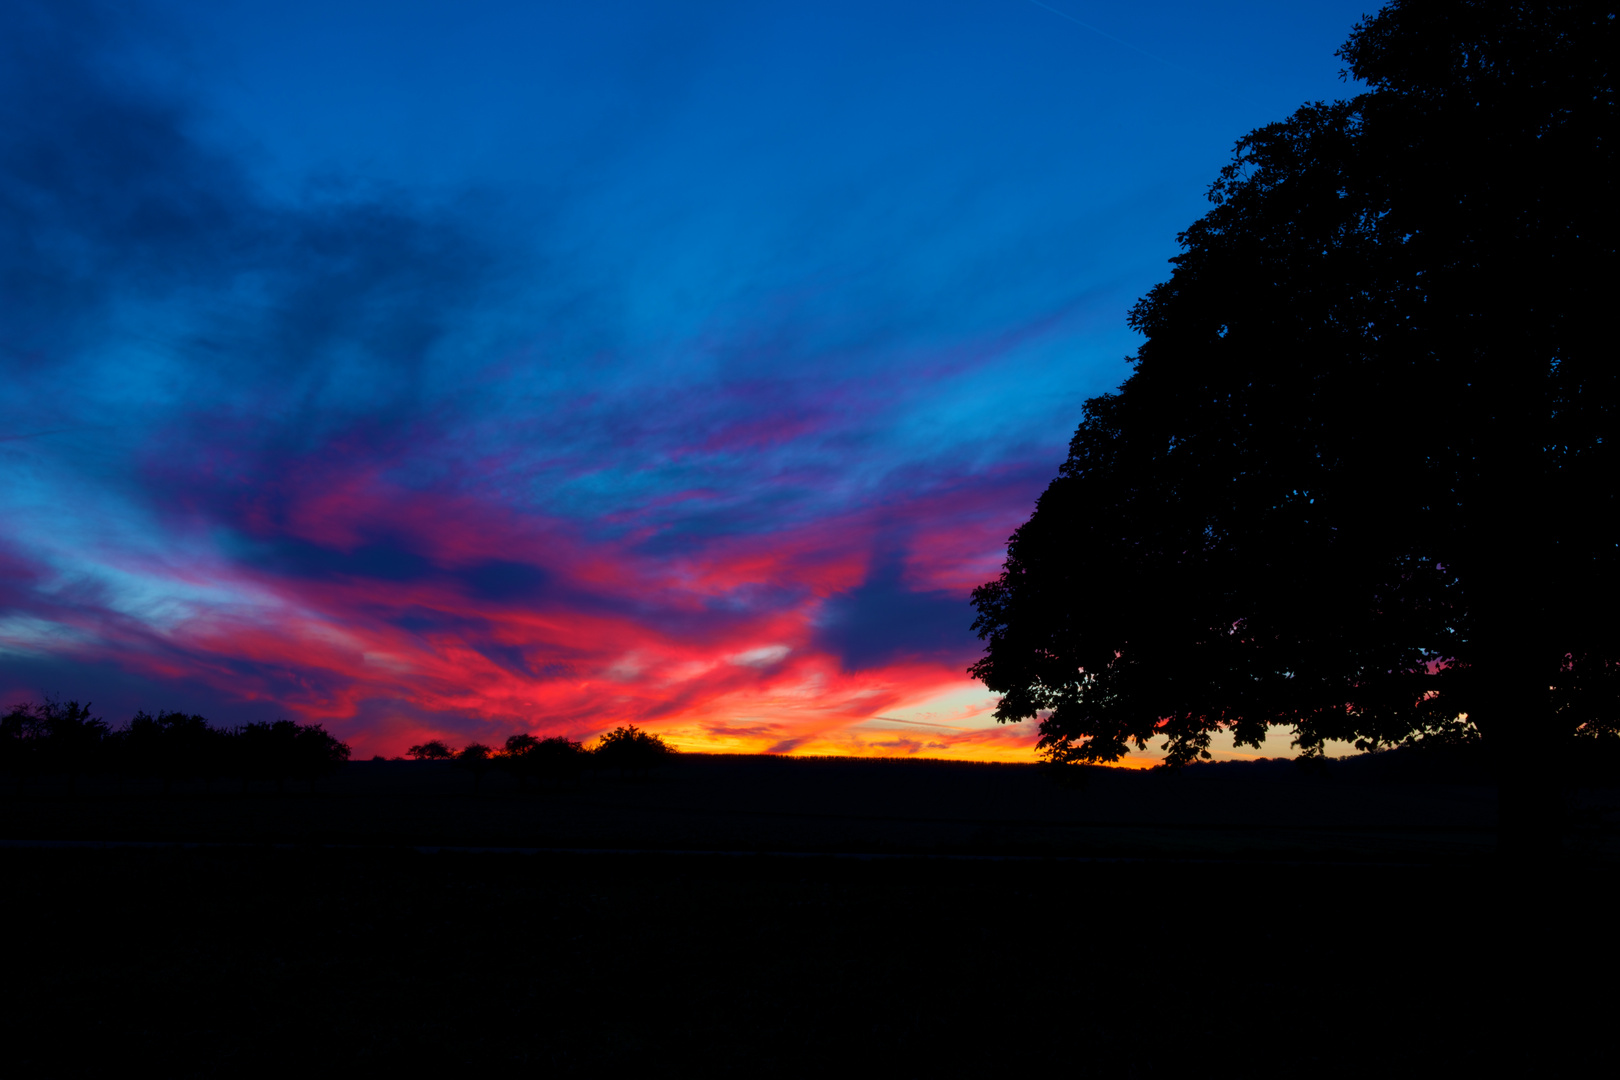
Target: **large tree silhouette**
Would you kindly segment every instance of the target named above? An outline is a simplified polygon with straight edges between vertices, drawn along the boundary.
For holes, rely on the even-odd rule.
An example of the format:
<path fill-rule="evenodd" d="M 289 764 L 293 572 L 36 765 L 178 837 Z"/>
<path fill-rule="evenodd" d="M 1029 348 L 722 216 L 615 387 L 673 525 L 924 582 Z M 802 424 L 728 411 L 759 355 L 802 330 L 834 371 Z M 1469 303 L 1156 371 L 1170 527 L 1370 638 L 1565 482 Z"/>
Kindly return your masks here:
<path fill-rule="evenodd" d="M 1107 761 L 1163 735 L 1173 763 L 1197 758 L 1220 727 L 1257 746 L 1268 725 L 1290 725 L 1307 753 L 1336 738 L 1374 747 L 1423 737 L 1483 735 L 1504 763 L 1504 836 L 1532 828 L 1549 803 L 1550 771 L 1576 738 L 1614 732 L 1617 639 L 1616 366 L 1605 320 L 1615 287 L 1612 4 L 1481 2 L 1392 3 L 1355 28 L 1339 54 L 1368 90 L 1349 101 L 1314 104 L 1245 137 L 1210 193 L 1214 208 L 1182 234 L 1173 273 L 1134 308 L 1129 323 L 1147 337 L 1120 392 L 1088 401 L 1066 463 L 1010 543 L 1003 574 L 973 594 L 986 653 L 971 672 L 1002 694 L 999 720 L 1042 716 L 1042 747 L 1057 760 Z"/>

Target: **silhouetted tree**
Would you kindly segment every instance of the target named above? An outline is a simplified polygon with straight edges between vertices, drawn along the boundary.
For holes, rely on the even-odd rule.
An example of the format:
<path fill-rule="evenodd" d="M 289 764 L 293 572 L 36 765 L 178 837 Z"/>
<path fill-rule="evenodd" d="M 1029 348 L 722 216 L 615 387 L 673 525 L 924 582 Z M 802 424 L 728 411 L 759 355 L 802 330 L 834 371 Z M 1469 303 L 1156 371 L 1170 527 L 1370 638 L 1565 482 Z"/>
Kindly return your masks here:
<path fill-rule="evenodd" d="M 506 742 L 501 758 L 521 783 L 531 778 L 538 780 L 553 780 L 571 778 L 578 775 L 586 756 L 582 745 L 563 736 L 554 736 L 541 739 L 525 733 L 510 737 Z"/>
<path fill-rule="evenodd" d="M 62 702 L 47 697 L 44 703 L 20 703 L 0 719 L 0 769 L 18 778 L 60 775 L 74 782 L 79 776 L 95 771 L 103 765 L 109 730 L 104 721 L 90 714 L 90 703 Z"/>
<path fill-rule="evenodd" d="M 293 775 L 313 785 L 314 781 L 333 772 L 350 759 L 352 752 L 350 746 L 326 731 L 321 724 L 298 725 L 295 742 Z"/>
<path fill-rule="evenodd" d="M 481 784 L 483 777 L 491 762 L 494 752 L 492 748 L 486 745 L 474 742 L 463 747 L 455 756 L 454 761 L 457 766 L 466 769 L 472 774 L 475 786 Z"/>
<path fill-rule="evenodd" d="M 624 772 L 630 771 L 645 774 L 647 770 L 663 761 L 676 752 L 661 737 L 638 728 L 633 724 L 618 727 L 600 737 L 597 745 L 591 752 L 593 759 L 601 765 L 615 767 Z"/>
<path fill-rule="evenodd" d="M 426 760 L 430 761 L 451 760 L 457 753 L 440 740 L 431 740 L 425 743 L 411 746 L 407 751 L 408 756 L 416 760 Z"/>
<path fill-rule="evenodd" d="M 245 782 L 274 780 L 278 787 L 284 787 L 291 770 L 291 745 L 296 725 L 290 721 L 283 720 L 274 722 L 258 722 L 246 724 L 236 729 L 233 742 L 233 759 L 238 773 Z"/>
<path fill-rule="evenodd" d="M 1306 754 L 1337 738 L 1372 747 L 1420 739 L 1485 737 L 1500 763 L 1504 843 L 1521 847 L 1551 820 L 1555 770 L 1576 739 L 1615 733 L 1620 642 L 1611 613 L 1618 598 L 1616 415 L 1620 377 L 1608 325 L 1616 274 L 1612 4 L 1456 1 L 1390 4 L 1356 28 L 1339 54 L 1368 91 L 1349 101 L 1311 105 L 1244 138 L 1210 193 L 1214 208 L 1182 234 L 1173 273 L 1134 308 L 1129 323 L 1147 337 L 1120 392 L 1088 401 L 1066 463 L 1010 543 L 1003 574 L 973 594 L 987 654 L 970 670 L 1002 697 L 999 720 L 1041 716 L 1041 745 L 1054 760 L 1106 761 L 1162 735 L 1173 763 L 1206 754 L 1211 732 L 1224 727 L 1256 746 L 1271 723 L 1291 726 Z"/>
<path fill-rule="evenodd" d="M 503 747 L 496 756 L 500 764 L 517 782 L 521 786 L 525 785 L 534 774 L 534 762 L 531 755 L 539 740 L 531 734 L 520 733 L 508 737 Z"/>
<path fill-rule="evenodd" d="M 535 763 L 537 774 L 545 778 L 556 780 L 568 780 L 578 776 L 586 760 L 587 755 L 582 744 L 568 739 L 564 736 L 552 736 L 538 741 L 528 753 L 529 758 Z"/>
<path fill-rule="evenodd" d="M 331 772 L 349 759 L 351 748 L 330 734 L 320 724 L 302 725 L 286 719 L 272 722 L 247 724 L 236 731 L 235 739 L 238 767 L 244 779 L 274 780 L 282 789 L 288 779 L 301 779 L 311 784 L 318 778 Z"/>
<path fill-rule="evenodd" d="M 207 779 L 229 770 L 230 734 L 211 727 L 203 716 L 176 712 L 161 712 L 154 716 L 141 710 L 116 736 L 122 770 L 133 775 L 161 778 L 166 793 L 177 780 Z"/>

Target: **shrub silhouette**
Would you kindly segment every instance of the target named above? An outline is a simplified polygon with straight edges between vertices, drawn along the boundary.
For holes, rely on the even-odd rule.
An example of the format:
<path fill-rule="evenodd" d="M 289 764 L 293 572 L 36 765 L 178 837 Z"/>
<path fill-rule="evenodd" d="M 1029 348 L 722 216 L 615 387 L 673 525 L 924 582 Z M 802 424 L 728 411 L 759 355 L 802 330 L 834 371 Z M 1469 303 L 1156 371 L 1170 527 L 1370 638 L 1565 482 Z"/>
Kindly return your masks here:
<path fill-rule="evenodd" d="M 620 726 L 601 736 L 597 745 L 592 751 L 592 758 L 601 765 L 619 768 L 621 772 L 634 772 L 642 774 L 676 753 L 661 737 L 642 730 L 633 725 Z"/>

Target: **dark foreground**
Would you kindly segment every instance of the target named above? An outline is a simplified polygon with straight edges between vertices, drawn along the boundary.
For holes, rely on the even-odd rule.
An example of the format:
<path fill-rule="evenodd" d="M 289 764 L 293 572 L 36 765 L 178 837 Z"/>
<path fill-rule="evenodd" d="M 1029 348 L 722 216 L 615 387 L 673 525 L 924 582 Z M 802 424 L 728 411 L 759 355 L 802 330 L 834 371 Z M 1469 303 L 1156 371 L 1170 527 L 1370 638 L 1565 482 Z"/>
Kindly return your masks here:
<path fill-rule="evenodd" d="M 1238 777 L 1104 777 L 1077 789 L 1046 783 L 1034 770 L 697 760 L 645 780 L 604 777 L 541 791 L 407 765 L 359 765 L 315 791 L 155 790 L 22 791 L 5 797 L 7 840 L 187 841 L 221 846 L 0 847 L 0 902 L 9 937 L 1 1026 L 11 1075 L 88 1075 L 116 1064 L 172 1076 L 351 1070 L 456 1073 L 490 1065 L 516 1075 L 640 1072 L 969 1074 L 1042 1068 L 1073 1076 L 1465 1074 L 1612 1070 L 1615 938 L 1606 910 L 1618 874 L 1596 849 L 1529 876 L 1496 868 L 1488 856 L 1489 798 L 1469 786 Z M 415 850 L 445 844 L 669 849 L 652 854 L 502 854 Z M 795 854 L 676 855 L 696 848 Z"/>
<path fill-rule="evenodd" d="M 1056 782 L 1037 766 L 684 755 L 646 776 L 599 773 L 524 785 L 494 769 L 479 776 L 446 763 L 360 762 L 312 785 L 223 780 L 175 782 L 105 780 L 0 782 L 0 840 L 185 841 L 403 846 L 439 845 L 636 849 L 1415 862 L 1466 862 L 1489 858 L 1494 845 L 1495 791 L 1469 775 L 1333 765 L 1315 771 L 1284 763 L 1196 767 L 1174 775 L 1099 769 L 1066 774 L 1068 782 Z M 1582 858 L 1614 856 L 1615 791 L 1587 790 L 1565 846 Z"/>
<path fill-rule="evenodd" d="M 11 850 L 4 852 L 7 961 L 5 1037 L 10 1075 L 91 1075 L 116 1062 L 169 1076 L 353 1069 L 461 1074 L 481 1066 L 523 1075 L 688 1069 L 740 1074 L 882 1068 L 887 1075 L 968 1074 L 1040 1068 L 1077 1076 L 1492 1074 L 1514 1057 L 1535 1074 L 1610 1069 L 1614 942 L 1599 899 L 1611 895 L 1613 876 L 1585 869 L 1542 884 L 1544 904 L 1525 907 L 1486 869 L 1128 864 L 926 863 L 684 857 L 521 856 L 371 851 L 228 849 Z"/>

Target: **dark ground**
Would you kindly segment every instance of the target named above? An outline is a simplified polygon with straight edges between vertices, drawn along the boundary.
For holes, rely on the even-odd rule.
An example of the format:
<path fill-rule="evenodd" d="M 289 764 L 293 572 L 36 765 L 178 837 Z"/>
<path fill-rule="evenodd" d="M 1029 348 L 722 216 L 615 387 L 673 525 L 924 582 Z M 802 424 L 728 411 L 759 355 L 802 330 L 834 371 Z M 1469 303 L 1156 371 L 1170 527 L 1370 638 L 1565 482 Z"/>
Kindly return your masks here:
<path fill-rule="evenodd" d="M 1488 855 L 1494 842 L 1494 789 L 1360 775 L 1331 765 L 1317 773 L 1288 763 L 1197 767 L 1175 774 L 1096 769 L 1070 774 L 1076 782 L 1058 783 L 1036 765 L 684 755 L 646 777 L 588 773 L 576 782 L 521 786 L 494 769 L 479 778 L 448 763 L 360 762 L 310 786 L 298 781 L 283 792 L 266 783 L 245 791 L 239 781 L 179 784 L 167 795 L 156 782 L 80 781 L 72 790 L 61 780 L 1 787 L 2 839 L 28 839 L 583 847 L 820 852 L 880 852 L 1401 861 L 1470 860 Z"/>
<path fill-rule="evenodd" d="M 1341 768 L 1217 767 L 1172 776 L 1106 773 L 1063 786 L 1032 767 L 687 757 L 646 779 L 601 777 L 535 791 L 430 765 L 357 763 L 310 791 L 95 786 L 14 788 L 0 799 L 6 841 L 184 841 L 224 846 L 0 848 L 7 947 L 1 1030 L 10 1075 L 84 1075 L 116 1065 L 174 1076 L 300 1071 L 458 1072 L 491 1064 L 513 1074 L 874 1071 L 911 1076 L 1039 1069 L 1083 1076 L 1465 1074 L 1612 1070 L 1616 944 L 1609 907 L 1618 875 L 1602 816 L 1613 792 L 1584 792 L 1568 856 L 1533 875 L 1495 867 L 1489 854 L 1494 799 L 1488 789 Z M 665 854 L 423 853 L 415 845 L 663 849 Z M 943 854 L 1038 855 L 1012 860 L 904 857 Z M 800 854 L 672 855 L 671 849 Z M 813 853 L 888 853 L 899 858 L 860 860 Z"/>

